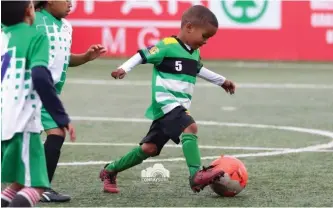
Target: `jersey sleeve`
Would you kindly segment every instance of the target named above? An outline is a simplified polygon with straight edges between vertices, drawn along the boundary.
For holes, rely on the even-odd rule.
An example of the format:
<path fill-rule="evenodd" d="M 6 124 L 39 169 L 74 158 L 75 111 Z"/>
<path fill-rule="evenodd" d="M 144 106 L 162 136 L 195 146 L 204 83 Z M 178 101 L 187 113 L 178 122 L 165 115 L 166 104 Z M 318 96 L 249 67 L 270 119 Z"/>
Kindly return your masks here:
<path fill-rule="evenodd" d="M 146 48 L 142 49 L 138 51 L 142 58 L 143 59 L 142 64 L 149 63 L 153 64 L 157 64 L 161 63 L 165 56 L 168 49 L 168 46 L 163 43 L 163 41 L 161 41 L 154 45 L 150 46 Z"/>
<path fill-rule="evenodd" d="M 197 66 L 197 72 L 200 73 L 200 71 L 203 67 L 203 62 L 202 64 L 201 56 L 199 56 L 199 58 Z"/>
<path fill-rule="evenodd" d="M 36 66 L 43 66 L 47 68 L 48 67 L 49 59 L 49 43 L 48 39 L 46 35 L 42 33 L 39 33 L 32 41 L 30 46 L 29 55 L 29 63 L 28 67 L 31 69 Z"/>

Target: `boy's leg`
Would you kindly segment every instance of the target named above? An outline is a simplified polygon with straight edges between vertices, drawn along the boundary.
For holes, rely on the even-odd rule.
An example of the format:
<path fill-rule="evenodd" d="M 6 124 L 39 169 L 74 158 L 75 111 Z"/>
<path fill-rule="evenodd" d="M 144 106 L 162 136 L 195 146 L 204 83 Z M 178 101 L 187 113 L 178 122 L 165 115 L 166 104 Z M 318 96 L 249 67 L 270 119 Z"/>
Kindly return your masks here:
<path fill-rule="evenodd" d="M 1 193 L 1 207 L 8 207 L 8 206 L 15 197 L 18 191 L 19 192 L 23 187 L 23 186 L 19 184 L 15 183 L 13 183 L 4 190 Z"/>
<path fill-rule="evenodd" d="M 213 168 L 212 166 L 204 167 L 201 171 L 200 168 L 201 160 L 199 148 L 197 142 L 196 130 L 197 128 L 195 122 L 185 129 L 182 138 L 182 145 L 184 155 L 186 159 L 186 162 L 189 168 L 190 175 L 189 180 L 191 188 L 194 192 L 199 192 L 214 181 L 218 179 L 225 174 L 222 170 Z"/>
<path fill-rule="evenodd" d="M 119 159 L 109 164 L 105 165 L 105 166 L 100 172 L 100 178 L 103 182 L 103 186 L 104 192 L 114 193 L 118 193 L 120 191 L 119 190 L 116 183 L 116 179 L 117 173 L 125 170 L 135 166 L 141 163 L 150 156 L 143 151 L 141 147 L 142 146 L 138 146 Z"/>
<path fill-rule="evenodd" d="M 26 187 L 19 191 L 11 202 L 8 206 L 11 207 L 33 207 L 37 204 L 40 199 L 41 193 L 43 193 L 44 189 L 40 189 L 28 187 Z"/>
<path fill-rule="evenodd" d="M 187 110 L 183 106 L 178 106 L 166 115 L 162 122 L 165 127 L 164 130 L 166 134 L 170 136 L 173 141 L 178 144 L 179 142 L 179 137 L 182 133 L 182 147 L 183 151 L 190 174 L 190 185 L 193 191 L 197 192 L 199 191 L 212 182 L 220 177 L 224 172 L 216 169 L 212 169 L 211 167 L 200 170 L 201 162 L 201 158 L 199 149 L 197 141 L 197 126 L 193 118 L 189 114 Z"/>
<path fill-rule="evenodd" d="M 34 207 L 38 202 L 42 193 L 43 193 L 44 189 L 35 188 L 25 187 L 20 184 L 16 183 L 13 183 L 2 192 L 1 208 L 2 207 Z M 10 200 L 4 200 L 5 197 L 8 197 L 7 193 L 8 193 L 11 192 Z"/>
<path fill-rule="evenodd" d="M 17 148 L 21 148 L 20 147 L 19 143 L 16 141 L 15 136 L 11 140 L 3 141 L 1 141 L 1 183 L 12 183 L 16 180 L 15 175 L 17 166 L 13 165 L 20 161 L 18 159 L 20 152 Z M 12 188 L 14 187 L 10 186 L 1 192 L 1 207 L 7 207 L 12 200 L 15 196 L 18 190 Z"/>
<path fill-rule="evenodd" d="M 45 157 L 43 145 L 41 141 L 39 133 L 25 133 L 17 133 L 11 140 L 1 143 L 6 145 L 2 149 L 2 154 L 4 158 L 2 160 L 2 173 L 4 177 L 2 177 L 2 182 L 13 183 L 10 188 L 13 190 L 18 191 L 8 206 L 22 206 L 26 207 L 33 206 L 40 200 L 40 194 L 33 188 L 26 188 L 29 187 L 37 187 L 48 188 L 49 184 L 46 167 Z M 26 187 L 19 191 L 22 186 Z"/>
<path fill-rule="evenodd" d="M 140 142 L 140 146 L 133 149 L 123 157 L 105 166 L 100 173 L 100 177 L 104 183 L 104 191 L 112 193 L 118 193 L 119 191 L 116 185 L 116 177 L 117 173 L 125 170 L 142 163 L 142 161 L 150 157 L 159 155 L 161 150 L 165 144 L 169 139 L 160 129 L 158 121 L 154 121 L 150 128 L 150 129 L 145 138 Z"/>
<path fill-rule="evenodd" d="M 200 169 L 201 167 L 201 156 L 200 151 L 198 147 L 198 143 L 197 139 L 198 139 L 197 135 L 192 133 L 183 133 L 181 137 L 182 147 L 183 153 L 186 159 L 187 167 L 188 165 L 190 177 L 194 176 Z"/>
<path fill-rule="evenodd" d="M 47 138 L 44 144 L 45 153 L 49 182 L 51 183 L 55 172 L 57 167 L 61 152 L 61 149 L 65 139 L 65 134 L 64 130 L 60 129 L 47 111 L 42 107 L 41 116 L 42 124 L 45 132 L 47 133 Z M 44 202 L 66 202 L 71 200 L 70 196 L 64 195 L 57 192 L 50 188 L 45 191 L 42 196 L 41 201 Z"/>

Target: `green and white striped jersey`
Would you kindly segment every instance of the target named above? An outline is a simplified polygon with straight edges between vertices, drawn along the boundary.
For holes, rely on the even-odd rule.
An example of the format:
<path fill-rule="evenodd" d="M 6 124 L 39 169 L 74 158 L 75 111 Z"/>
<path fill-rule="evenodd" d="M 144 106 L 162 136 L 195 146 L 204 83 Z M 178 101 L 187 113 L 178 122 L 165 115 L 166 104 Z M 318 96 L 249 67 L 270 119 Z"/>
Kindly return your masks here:
<path fill-rule="evenodd" d="M 186 47 L 185 44 L 175 37 L 169 37 L 162 40 L 155 45 L 138 51 L 143 59 L 143 63 L 149 63 L 154 64 L 152 79 L 152 102 L 150 106 L 147 110 L 145 116 L 150 119 L 155 120 L 163 116 L 178 106 L 181 105 L 187 109 L 191 107 L 191 102 L 197 75 L 202 67 L 199 50 L 191 50 Z"/>
<path fill-rule="evenodd" d="M 36 66 L 48 67 L 49 46 L 47 37 L 42 32 L 37 32 L 35 28 L 25 23 L 20 23 L 9 27 L 5 26 L 2 27 L 1 38 L 1 122 L 1 140 L 8 140 L 12 138 L 15 133 L 22 132 L 32 132 L 39 133 L 42 131 L 40 113 L 42 104 L 37 93 L 33 88 L 31 73 L 32 68 Z"/>
<path fill-rule="evenodd" d="M 55 85 L 58 94 L 60 94 L 66 79 L 66 76 L 69 63 L 70 55 L 72 40 L 72 26 L 67 20 L 63 19 L 60 20 L 51 15 L 51 14 L 44 9 L 36 13 L 36 17 L 34 23 L 35 29 L 45 32 L 49 40 L 50 45 L 49 52 L 49 67 L 48 67 L 51 72 Z"/>

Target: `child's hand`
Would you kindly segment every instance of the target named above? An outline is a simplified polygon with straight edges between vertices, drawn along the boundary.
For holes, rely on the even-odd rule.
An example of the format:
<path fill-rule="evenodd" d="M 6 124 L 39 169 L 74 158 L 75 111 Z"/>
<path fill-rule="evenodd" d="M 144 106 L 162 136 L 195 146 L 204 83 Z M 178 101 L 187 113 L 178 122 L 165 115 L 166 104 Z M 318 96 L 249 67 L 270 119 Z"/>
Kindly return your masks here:
<path fill-rule="evenodd" d="M 85 54 L 85 58 L 87 61 L 91 61 L 95 59 L 106 52 L 106 48 L 99 44 L 95 44 L 97 45 L 91 45 Z"/>
<path fill-rule="evenodd" d="M 234 83 L 233 82 L 229 80 L 225 80 L 225 81 L 221 86 L 227 93 L 234 94 L 235 92 L 236 87 Z"/>
<path fill-rule="evenodd" d="M 112 72 L 111 75 L 114 79 L 122 79 L 126 76 L 126 72 L 122 69 L 120 69 L 122 68 L 118 69 Z"/>
<path fill-rule="evenodd" d="M 65 128 L 68 132 L 70 136 L 70 139 L 73 143 L 76 139 L 76 133 L 75 129 L 71 123 L 70 122 L 66 128 Z"/>

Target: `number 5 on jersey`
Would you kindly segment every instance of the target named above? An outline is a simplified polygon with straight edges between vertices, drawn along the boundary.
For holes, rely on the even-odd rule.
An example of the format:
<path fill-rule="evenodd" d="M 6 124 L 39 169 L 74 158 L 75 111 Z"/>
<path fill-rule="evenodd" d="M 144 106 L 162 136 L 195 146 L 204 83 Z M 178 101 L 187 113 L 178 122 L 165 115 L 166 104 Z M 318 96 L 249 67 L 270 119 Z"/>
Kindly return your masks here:
<path fill-rule="evenodd" d="M 175 61 L 175 67 L 176 71 L 182 71 L 182 61 Z"/>

